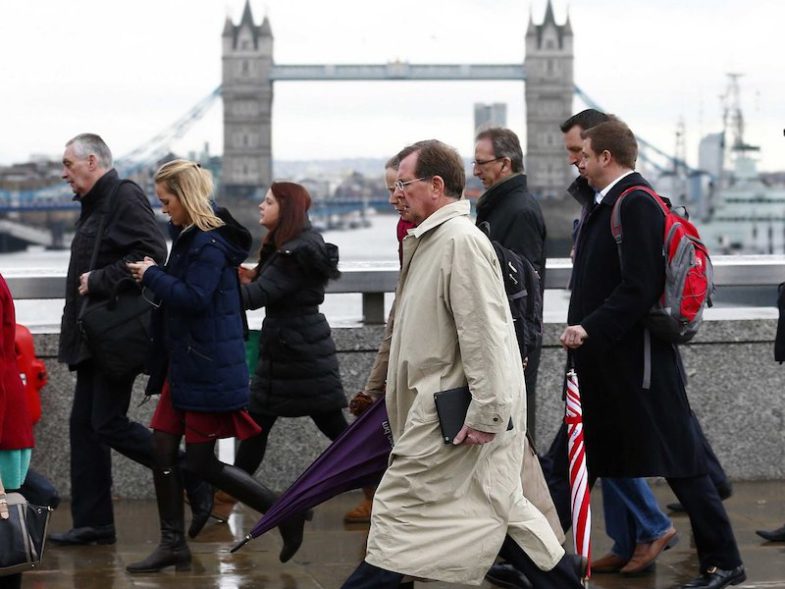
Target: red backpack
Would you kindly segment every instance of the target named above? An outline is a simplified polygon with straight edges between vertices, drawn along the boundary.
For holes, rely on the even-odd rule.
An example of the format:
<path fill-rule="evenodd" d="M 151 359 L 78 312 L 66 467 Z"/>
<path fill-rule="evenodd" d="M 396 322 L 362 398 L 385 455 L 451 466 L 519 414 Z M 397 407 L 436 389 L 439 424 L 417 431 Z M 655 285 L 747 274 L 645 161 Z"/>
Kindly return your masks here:
<path fill-rule="evenodd" d="M 704 308 L 711 305 L 711 295 L 714 291 L 713 269 L 707 248 L 702 242 L 696 228 L 690 221 L 685 208 L 683 214 L 677 213 L 668 202 L 647 186 L 640 185 L 629 188 L 623 192 L 615 202 L 611 215 L 611 230 L 618 247 L 621 261 L 622 226 L 621 222 L 620 205 L 625 196 L 634 191 L 642 191 L 652 197 L 665 216 L 663 253 L 665 257 L 666 278 L 664 291 L 646 318 L 646 325 L 652 333 L 660 338 L 673 343 L 685 343 L 694 337 L 701 323 Z"/>

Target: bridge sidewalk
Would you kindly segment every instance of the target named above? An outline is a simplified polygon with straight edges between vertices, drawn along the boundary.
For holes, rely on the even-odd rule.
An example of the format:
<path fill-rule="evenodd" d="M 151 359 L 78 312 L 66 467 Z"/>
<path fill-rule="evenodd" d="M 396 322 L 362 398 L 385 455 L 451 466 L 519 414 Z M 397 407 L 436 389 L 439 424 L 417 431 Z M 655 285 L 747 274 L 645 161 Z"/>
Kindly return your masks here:
<path fill-rule="evenodd" d="M 290 563 L 279 564 L 280 537 L 274 532 L 251 543 L 236 555 L 229 554 L 229 548 L 257 521 L 257 515 L 249 510 L 238 508 L 228 524 L 210 524 L 197 540 L 190 543 L 194 556 L 193 569 L 186 573 L 165 572 L 153 575 L 130 576 L 125 571 L 125 565 L 148 555 L 158 539 L 155 504 L 151 501 L 117 501 L 116 506 L 118 542 L 115 546 L 69 547 L 48 546 L 42 569 L 24 575 L 23 589 L 162 589 L 178 586 L 194 589 L 337 589 L 360 560 L 366 532 L 366 526 L 344 526 L 341 515 L 359 499 L 358 493 L 350 493 L 337 498 L 318 508 L 313 522 L 307 525 L 304 545 Z M 785 544 L 765 544 L 754 533 L 754 529 L 780 526 L 785 520 L 785 481 L 736 483 L 734 496 L 726 502 L 750 578 L 740 588 L 785 588 Z M 689 522 L 685 516 L 674 516 L 674 523 L 681 534 L 681 543 L 660 557 L 655 574 L 631 580 L 614 575 L 595 575 L 590 586 L 596 589 L 661 589 L 673 587 L 695 575 L 696 562 L 689 532 Z M 600 493 L 597 489 L 592 498 L 594 520 L 593 551 L 599 557 L 610 547 L 603 528 Z M 51 528 L 55 531 L 65 530 L 71 523 L 66 503 L 54 513 Z M 655 485 L 654 490 L 662 505 L 674 499 L 666 485 Z M 417 587 L 432 589 L 467 587 L 440 583 L 416 583 Z"/>

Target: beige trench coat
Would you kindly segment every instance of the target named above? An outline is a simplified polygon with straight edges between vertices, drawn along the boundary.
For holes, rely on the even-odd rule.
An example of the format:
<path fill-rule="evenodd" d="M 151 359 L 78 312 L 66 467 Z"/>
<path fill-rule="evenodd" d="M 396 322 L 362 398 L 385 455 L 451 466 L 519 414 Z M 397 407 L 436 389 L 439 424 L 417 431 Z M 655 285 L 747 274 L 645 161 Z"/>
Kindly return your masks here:
<path fill-rule="evenodd" d="M 404 239 L 404 260 L 396 296 L 396 311 L 390 350 L 386 401 L 394 442 L 388 468 L 375 494 L 366 561 L 379 567 L 417 577 L 456 583 L 480 584 L 508 533 L 544 571 L 552 569 L 564 553 L 543 515 L 524 499 L 521 487 L 525 426 L 525 392 L 516 341 L 497 261 L 489 240 L 469 221 L 469 202 L 463 200 L 441 207 Z M 433 396 L 436 392 L 469 384 L 473 399 L 465 422 L 474 429 L 497 434 L 493 442 L 480 446 L 451 446 L 442 442 Z M 511 416 L 515 427 L 505 430 Z"/>

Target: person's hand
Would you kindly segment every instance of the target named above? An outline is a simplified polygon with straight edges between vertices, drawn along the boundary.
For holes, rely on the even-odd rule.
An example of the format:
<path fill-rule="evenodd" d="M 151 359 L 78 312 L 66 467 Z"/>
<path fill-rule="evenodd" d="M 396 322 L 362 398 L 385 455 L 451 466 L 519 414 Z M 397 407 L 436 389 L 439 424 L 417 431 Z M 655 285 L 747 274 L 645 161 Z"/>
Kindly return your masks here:
<path fill-rule="evenodd" d="M 88 285 L 90 271 L 85 273 L 81 274 L 79 278 L 79 282 L 78 291 L 80 295 L 84 295 L 88 294 L 88 290 L 89 286 Z"/>
<path fill-rule="evenodd" d="M 484 432 L 471 428 L 464 424 L 452 442 L 455 445 L 480 445 L 488 443 L 494 440 L 496 434 Z"/>
<path fill-rule="evenodd" d="M 580 347 L 589 336 L 585 329 L 579 325 L 573 325 L 566 328 L 560 337 L 560 341 L 564 349 L 576 349 Z"/>
<path fill-rule="evenodd" d="M 254 269 L 247 268 L 243 266 L 239 266 L 237 270 L 240 283 L 245 285 L 246 284 L 250 284 L 254 278 L 256 273 Z"/>
<path fill-rule="evenodd" d="M 140 262 L 127 262 L 126 265 L 129 270 L 134 278 L 136 282 L 141 282 L 144 274 L 146 270 L 152 266 L 158 265 L 152 258 L 145 256 L 144 260 Z"/>
<path fill-rule="evenodd" d="M 349 410 L 352 415 L 359 416 L 363 414 L 373 403 L 374 399 L 364 391 L 360 391 L 349 401 Z"/>
<path fill-rule="evenodd" d="M 0 493 L 0 519 L 9 519 L 9 514 L 7 502 L 7 498 L 5 493 Z"/>

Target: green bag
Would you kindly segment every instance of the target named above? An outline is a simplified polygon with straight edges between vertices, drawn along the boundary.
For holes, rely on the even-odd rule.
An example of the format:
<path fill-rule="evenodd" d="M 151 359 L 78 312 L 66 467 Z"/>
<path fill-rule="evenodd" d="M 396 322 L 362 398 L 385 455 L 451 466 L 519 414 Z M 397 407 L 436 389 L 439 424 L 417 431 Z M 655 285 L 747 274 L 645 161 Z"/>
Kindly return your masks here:
<path fill-rule="evenodd" d="M 246 361 L 248 366 L 249 374 L 253 377 L 259 357 L 259 350 L 260 330 L 249 330 L 245 348 L 246 350 Z"/>

